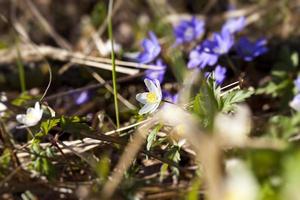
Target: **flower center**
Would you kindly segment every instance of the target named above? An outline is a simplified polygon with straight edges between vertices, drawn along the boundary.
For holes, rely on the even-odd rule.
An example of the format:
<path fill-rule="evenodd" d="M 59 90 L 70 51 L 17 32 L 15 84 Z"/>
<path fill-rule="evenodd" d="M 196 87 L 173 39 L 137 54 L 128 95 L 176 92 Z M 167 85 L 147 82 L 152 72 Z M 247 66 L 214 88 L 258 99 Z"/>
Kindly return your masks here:
<path fill-rule="evenodd" d="M 150 103 L 155 103 L 157 101 L 157 97 L 155 93 L 153 92 L 149 92 L 147 95 L 147 102 Z"/>
<path fill-rule="evenodd" d="M 37 117 L 35 113 L 31 112 L 27 114 L 26 117 L 28 121 L 33 122 L 31 121 L 36 121 L 37 119 Z"/>
<path fill-rule="evenodd" d="M 185 30 L 184 35 L 185 39 L 190 40 L 192 40 L 194 36 L 194 29 L 191 27 L 189 27 Z"/>

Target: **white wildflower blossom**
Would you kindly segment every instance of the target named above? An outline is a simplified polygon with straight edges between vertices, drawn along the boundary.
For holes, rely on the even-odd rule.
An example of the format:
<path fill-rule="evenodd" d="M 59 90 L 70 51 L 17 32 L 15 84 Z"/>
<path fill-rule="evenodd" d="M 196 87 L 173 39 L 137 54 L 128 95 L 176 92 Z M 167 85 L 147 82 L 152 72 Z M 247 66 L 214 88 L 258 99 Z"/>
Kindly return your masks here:
<path fill-rule="evenodd" d="M 162 99 L 162 94 L 160 84 L 158 80 L 151 81 L 150 79 L 145 79 L 144 81 L 147 88 L 149 92 L 140 93 L 136 95 L 136 100 L 143 104 L 145 104 L 144 105 L 139 112 L 140 115 L 147 113 L 153 113 L 158 107 Z"/>
<path fill-rule="evenodd" d="M 297 94 L 289 104 L 290 107 L 299 112 L 300 110 L 300 94 L 298 94 L 298 96 Z"/>
<path fill-rule="evenodd" d="M 227 176 L 224 183 L 225 189 L 224 199 L 227 200 L 256 200 L 258 196 L 259 188 L 257 181 L 250 170 L 247 167 L 244 163 L 244 162 L 238 159 L 231 159 L 227 161 L 226 162 L 226 170 Z"/>
<path fill-rule="evenodd" d="M 34 109 L 33 107 L 28 108 L 26 114 L 19 114 L 16 116 L 16 120 L 23 125 L 18 127 L 19 128 L 29 127 L 37 125 L 40 120 L 41 120 L 43 113 L 43 111 L 40 106 L 39 102 L 37 102 L 36 101 Z"/>
<path fill-rule="evenodd" d="M 1 93 L 0 98 L 0 102 L 1 100 L 0 105 L 0 116 L 3 117 L 5 113 L 3 113 L 7 110 L 7 106 L 3 103 L 1 102 L 6 102 L 7 101 L 7 97 L 5 93 Z"/>
<path fill-rule="evenodd" d="M 98 41 L 97 45 L 98 49 L 99 50 L 101 55 L 106 56 L 110 55 L 112 51 L 111 44 L 111 40 L 107 40 L 106 42 Z M 115 42 L 114 43 L 114 53 L 118 53 L 120 52 L 122 48 L 121 45 Z"/>
<path fill-rule="evenodd" d="M 234 115 L 218 114 L 215 119 L 214 129 L 217 134 L 223 139 L 231 144 L 238 145 L 240 145 L 244 143 L 248 137 L 249 134 L 251 129 L 251 113 L 248 107 L 247 106 L 243 106 L 239 105 L 241 106 L 237 106 L 236 111 Z"/>

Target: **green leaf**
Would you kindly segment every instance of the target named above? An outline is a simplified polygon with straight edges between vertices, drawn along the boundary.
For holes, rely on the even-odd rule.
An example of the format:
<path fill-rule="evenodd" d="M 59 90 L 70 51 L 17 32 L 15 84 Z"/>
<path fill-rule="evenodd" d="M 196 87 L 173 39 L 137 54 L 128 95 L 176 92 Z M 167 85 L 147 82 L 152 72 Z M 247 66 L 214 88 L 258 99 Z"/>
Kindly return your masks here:
<path fill-rule="evenodd" d="M 87 124 L 82 122 L 79 117 L 68 117 L 70 118 L 65 117 L 61 117 L 60 122 L 61 127 L 63 130 L 63 131 L 71 133 L 78 134 L 83 131 L 88 132 L 92 131 L 91 130 L 91 129 Z"/>
<path fill-rule="evenodd" d="M 289 79 L 285 79 L 287 80 L 283 80 L 278 83 L 272 82 L 272 81 L 270 82 L 264 87 L 259 88 L 256 92 L 256 94 L 267 94 L 272 96 L 273 97 L 283 96 L 284 93 L 286 93 L 286 91 L 290 91 L 292 94 L 293 82 L 293 81 Z"/>
<path fill-rule="evenodd" d="M 57 126 L 60 121 L 60 119 L 55 118 L 53 119 L 49 119 L 45 121 L 42 122 L 40 128 L 41 126 L 41 131 L 35 135 L 37 136 L 35 137 L 42 137 L 47 135 L 50 130 L 56 126 Z"/>
<path fill-rule="evenodd" d="M 253 89 L 250 89 L 246 90 L 234 90 L 224 94 L 221 98 L 221 103 L 220 108 L 222 112 L 228 112 L 234 109 L 234 106 L 238 103 L 244 102 L 245 100 L 254 94 L 254 90 Z"/>
<path fill-rule="evenodd" d="M 17 106 L 21 106 L 26 103 L 30 100 L 31 100 L 34 98 L 27 93 L 28 92 L 23 92 L 19 97 L 15 99 L 11 102 L 13 106 L 14 105 Z"/>
<path fill-rule="evenodd" d="M 283 172 L 284 184 L 281 193 L 281 199 L 299 199 L 299 195 L 300 175 L 300 170 L 299 172 L 300 166 L 300 153 L 298 149 L 297 151 L 293 153 L 288 155 L 284 161 L 282 162 L 284 165 L 284 174 Z"/>
<path fill-rule="evenodd" d="M 99 162 L 97 162 L 95 166 L 95 170 L 101 182 L 102 182 L 106 181 L 109 175 L 110 171 L 110 160 L 109 158 L 105 153 L 101 158 Z"/>
<path fill-rule="evenodd" d="M 287 139 L 291 136 L 295 134 L 300 132 L 300 113 L 296 113 L 295 115 L 291 116 L 281 116 L 283 115 L 273 116 L 269 121 L 269 131 L 272 136 L 279 138 Z"/>
<path fill-rule="evenodd" d="M 263 184 L 263 185 L 260 190 L 259 199 L 262 200 L 278 200 L 280 199 L 278 193 L 278 188 L 276 188 L 272 187 L 270 183 L 267 183 Z"/>
<path fill-rule="evenodd" d="M 151 147 L 156 140 L 156 136 L 158 132 L 162 127 L 161 123 L 160 125 L 159 123 L 150 133 L 147 138 L 147 142 L 146 149 L 149 150 L 150 150 Z"/>
<path fill-rule="evenodd" d="M 0 157 L 0 166 L 4 168 L 7 168 L 8 167 L 11 160 L 11 151 L 7 148 L 5 149 L 4 150 L 2 154 Z"/>
<path fill-rule="evenodd" d="M 201 186 L 201 182 L 202 183 L 199 177 L 196 177 L 193 181 L 191 187 L 190 185 L 190 189 L 187 195 L 186 200 L 198 200 L 199 198 L 199 190 Z"/>
<path fill-rule="evenodd" d="M 161 166 L 160 171 L 160 179 L 159 177 L 160 182 L 162 182 L 166 176 L 167 175 L 168 167 L 169 165 L 165 163 Z"/>
<path fill-rule="evenodd" d="M 195 98 L 193 104 L 193 110 L 195 113 L 200 119 L 202 126 L 205 128 L 211 129 L 213 125 L 213 121 L 216 113 L 217 113 L 218 109 L 218 103 L 215 94 L 214 89 L 214 85 L 210 82 L 205 81 L 207 80 L 202 80 L 201 86 L 199 92 Z"/>

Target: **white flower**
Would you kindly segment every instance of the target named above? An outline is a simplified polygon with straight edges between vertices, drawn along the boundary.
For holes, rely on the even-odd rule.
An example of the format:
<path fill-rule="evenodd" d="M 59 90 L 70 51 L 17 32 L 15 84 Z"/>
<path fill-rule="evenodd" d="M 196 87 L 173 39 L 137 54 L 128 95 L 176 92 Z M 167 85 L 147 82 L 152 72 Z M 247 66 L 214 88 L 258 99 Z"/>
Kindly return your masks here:
<path fill-rule="evenodd" d="M 0 102 L 1 100 L 0 105 L 0 117 L 3 117 L 5 113 L 6 109 L 7 111 L 7 106 L 3 103 L 1 102 L 6 102 L 7 101 L 7 97 L 5 93 L 1 93 L 0 98 Z"/>
<path fill-rule="evenodd" d="M 29 127 L 34 126 L 41 120 L 43 114 L 43 110 L 40 107 L 40 105 L 38 101 L 37 103 L 36 101 L 34 109 L 33 107 L 28 108 L 26 112 L 26 114 L 19 114 L 16 116 L 16 120 L 23 125 L 18 127 L 19 128 Z"/>
<path fill-rule="evenodd" d="M 298 96 L 297 94 L 289 104 L 290 107 L 299 112 L 300 110 L 300 94 L 298 94 Z"/>
<path fill-rule="evenodd" d="M 155 78 L 154 82 L 149 79 L 145 79 L 144 81 L 147 88 L 149 92 L 140 93 L 136 95 L 136 98 L 140 103 L 145 104 L 141 109 L 139 112 L 140 115 L 147 113 L 153 113 L 158 107 L 162 99 L 162 94 L 160 84 L 158 80 L 156 79 Z"/>
<path fill-rule="evenodd" d="M 226 162 L 226 170 L 227 176 L 225 180 L 225 190 L 224 199 L 227 200 L 256 200 L 258 196 L 259 188 L 257 181 L 250 170 L 247 167 L 244 162 L 238 159 L 231 159 L 227 161 Z"/>
<path fill-rule="evenodd" d="M 101 55 L 106 56 L 110 55 L 110 54 L 112 51 L 111 44 L 111 40 L 107 40 L 106 42 L 99 41 L 96 43 L 99 51 Z M 120 52 L 122 48 L 121 45 L 115 42 L 114 43 L 114 53 L 118 53 Z"/>
<path fill-rule="evenodd" d="M 217 134 L 221 137 L 221 139 L 234 145 L 242 145 L 246 140 L 247 139 L 251 129 L 251 113 L 248 107 L 240 105 L 236 107 L 236 111 L 234 115 L 228 115 L 220 113 L 216 116 L 215 120 L 214 129 Z"/>

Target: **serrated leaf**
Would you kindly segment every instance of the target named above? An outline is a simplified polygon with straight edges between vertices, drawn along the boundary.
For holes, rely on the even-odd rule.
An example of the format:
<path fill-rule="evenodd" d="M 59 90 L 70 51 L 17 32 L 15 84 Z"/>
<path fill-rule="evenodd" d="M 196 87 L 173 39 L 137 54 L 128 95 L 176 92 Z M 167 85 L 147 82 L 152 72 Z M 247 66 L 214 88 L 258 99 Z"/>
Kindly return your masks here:
<path fill-rule="evenodd" d="M 61 128 L 65 131 L 71 133 L 79 134 L 82 131 L 88 132 L 92 130 L 91 129 L 87 124 L 82 122 L 79 117 L 78 117 L 74 116 L 76 117 L 71 117 L 69 118 L 65 117 L 61 117 L 60 122 Z"/>
<path fill-rule="evenodd" d="M 60 119 L 49 119 L 47 120 L 42 122 L 40 128 L 41 126 L 41 133 L 40 131 L 37 135 L 36 133 L 36 137 L 42 137 L 47 135 L 50 130 L 56 126 L 57 126 L 60 121 Z"/>
<path fill-rule="evenodd" d="M 28 92 L 23 92 L 19 97 L 15 99 L 11 102 L 13 104 L 11 105 L 20 106 L 24 104 L 24 103 L 28 102 L 28 101 L 33 99 L 34 98 L 27 93 Z"/>
<path fill-rule="evenodd" d="M 201 123 L 205 129 L 206 128 L 211 129 L 213 125 L 213 121 L 216 113 L 217 113 L 218 109 L 218 103 L 215 94 L 214 90 L 214 86 L 209 82 L 203 80 L 202 83 L 199 93 L 197 95 L 194 100 L 193 106 L 193 110 L 197 116 L 199 116 Z"/>
<path fill-rule="evenodd" d="M 221 103 L 222 101 L 221 110 L 223 112 L 228 112 L 233 109 L 236 104 L 244 101 L 252 95 L 254 94 L 254 90 L 235 90 L 227 93 L 221 97 Z"/>

